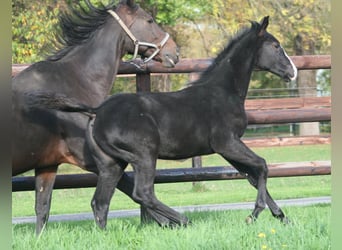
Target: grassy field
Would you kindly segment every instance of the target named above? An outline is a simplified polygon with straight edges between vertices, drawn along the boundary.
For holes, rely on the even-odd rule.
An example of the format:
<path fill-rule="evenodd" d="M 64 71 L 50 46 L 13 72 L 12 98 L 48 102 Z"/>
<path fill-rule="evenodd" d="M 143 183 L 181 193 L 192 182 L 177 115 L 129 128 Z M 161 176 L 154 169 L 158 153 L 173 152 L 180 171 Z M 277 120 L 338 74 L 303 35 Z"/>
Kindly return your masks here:
<path fill-rule="evenodd" d="M 37 239 L 34 234 L 34 225 L 30 224 L 13 226 L 13 249 L 21 250 L 34 249 L 54 249 L 58 250 L 93 249 L 105 250 L 109 249 L 136 250 L 158 250 L 162 249 L 169 250 L 219 250 L 223 249 L 230 250 L 263 250 L 270 249 L 277 250 L 281 249 L 314 250 L 330 249 L 330 205 L 303 207 L 287 207 L 283 210 L 290 215 L 291 223 L 285 226 L 276 220 L 267 212 L 261 214 L 258 221 L 250 225 L 245 225 L 244 220 L 247 211 L 242 210 L 215 212 L 197 212 L 187 214 L 193 223 L 190 227 L 172 229 L 166 228 L 162 229 L 154 224 L 140 225 L 139 218 L 127 218 L 110 220 L 106 231 L 99 230 L 92 221 L 65 223 L 50 223 L 48 229 Z"/>
<path fill-rule="evenodd" d="M 235 211 L 187 213 L 195 225 L 185 228 L 171 229 L 161 229 L 154 225 L 140 226 L 139 218 L 109 219 L 108 230 L 104 232 L 97 229 L 93 221 L 75 222 L 49 223 L 48 228 L 38 240 L 34 234 L 35 224 L 13 225 L 13 249 L 163 249 L 311 249 L 329 249 L 330 241 L 330 205 L 321 205 L 302 208 L 294 207 L 285 207 L 284 212 L 291 218 L 292 224 L 285 226 L 273 219 L 268 211 L 262 213 L 257 223 L 249 226 L 244 225 L 244 219 L 251 211 Z M 174 206 L 254 201 L 257 193 L 246 180 L 235 180 L 233 181 L 211 181 L 203 182 L 195 189 L 191 183 L 159 184 L 155 186 L 158 198 L 169 206 Z M 271 178 L 268 182 L 269 191 L 275 199 L 322 196 L 331 195 L 331 176 L 314 176 L 310 177 Z M 278 147 L 270 148 L 255 148 L 254 151 L 265 158 L 268 163 L 323 160 L 330 160 L 330 145 L 317 145 L 313 146 Z M 95 188 L 85 188 L 83 189 L 55 190 L 53 196 L 51 214 L 91 212 L 90 202 Z M 34 215 L 34 192 L 17 192 L 12 194 L 12 217 Z M 110 210 L 138 208 L 136 204 L 119 191 L 113 197 Z M 177 161 L 158 161 L 158 168 L 183 167 L 191 166 L 190 160 L 181 162 Z M 220 157 L 214 155 L 203 157 L 203 166 L 228 165 Z M 78 168 L 67 166 L 63 166 L 60 173 L 80 172 Z"/>

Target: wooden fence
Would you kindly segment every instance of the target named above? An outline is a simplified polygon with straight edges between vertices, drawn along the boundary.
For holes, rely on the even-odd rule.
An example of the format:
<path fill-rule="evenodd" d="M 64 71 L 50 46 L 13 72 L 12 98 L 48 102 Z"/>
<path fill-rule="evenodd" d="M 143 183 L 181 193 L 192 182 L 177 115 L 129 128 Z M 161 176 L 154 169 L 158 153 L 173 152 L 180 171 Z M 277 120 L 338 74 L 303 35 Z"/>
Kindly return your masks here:
<path fill-rule="evenodd" d="M 247 100 L 246 105 L 247 115 L 249 124 L 266 124 L 286 123 L 331 121 L 331 97 L 312 97 L 308 98 L 302 97 L 300 98 L 263 99 L 255 100 Z M 212 59 L 183 59 L 173 68 L 163 68 L 160 63 L 152 61 L 144 65 L 140 65 L 140 60 L 135 61 L 139 68 L 130 63 L 121 63 L 119 71 L 119 74 L 136 74 L 137 91 L 150 91 L 151 87 L 150 80 L 151 73 L 187 73 L 202 72 L 212 63 Z M 159 183 L 216 180 L 239 179 L 244 178 L 233 168 L 229 166 L 220 166 L 216 167 L 186 168 L 178 169 L 158 170 L 154 183 Z M 331 174 L 331 165 L 330 161 L 315 161 L 313 162 L 287 163 L 275 164 L 269 165 L 269 177 L 307 176 L 310 175 L 327 175 Z M 54 189 L 96 187 L 97 176 L 94 174 L 71 174 L 67 175 L 57 175 Z M 295 56 L 291 58 L 299 70 L 314 69 L 327 69 L 331 68 L 331 58 L 328 54 L 318 56 Z M 23 191 L 34 190 L 34 176 L 28 176 L 26 177 L 12 177 L 12 191 Z M 12 77 L 24 69 L 29 65 L 12 65 Z M 128 171 L 128 176 L 133 179 L 133 173 Z M 330 136 L 324 141 L 330 143 Z"/>

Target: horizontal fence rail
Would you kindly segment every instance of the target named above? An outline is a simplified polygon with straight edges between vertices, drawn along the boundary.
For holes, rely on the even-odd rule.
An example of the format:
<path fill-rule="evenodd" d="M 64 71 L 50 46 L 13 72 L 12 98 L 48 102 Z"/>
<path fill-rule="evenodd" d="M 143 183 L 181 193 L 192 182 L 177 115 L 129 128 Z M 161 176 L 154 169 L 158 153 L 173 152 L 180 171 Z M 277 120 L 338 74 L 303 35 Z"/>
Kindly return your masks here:
<path fill-rule="evenodd" d="M 143 64 L 140 59 L 137 59 L 132 62 L 121 62 L 119 69 L 118 74 L 132 74 L 155 73 L 183 73 L 202 72 L 206 70 L 212 63 L 214 59 L 182 59 L 178 62 L 174 68 L 167 68 L 163 67 L 161 63 L 153 61 Z M 331 55 L 307 55 L 305 56 L 290 56 L 296 66 L 299 70 L 318 69 L 331 69 Z M 27 68 L 30 64 L 12 64 L 12 76 L 14 76 L 23 70 Z"/>
<path fill-rule="evenodd" d="M 314 109 L 326 107 L 331 107 L 331 99 L 330 95 L 325 97 L 303 97 L 287 98 L 265 99 L 252 99 L 246 100 L 245 105 L 245 110 L 260 110 L 281 109 L 293 109 L 310 108 Z"/>
<path fill-rule="evenodd" d="M 284 146 L 305 145 L 331 144 L 331 138 L 330 134 L 328 135 L 304 136 L 291 136 L 287 137 L 281 136 L 263 137 L 257 138 L 258 137 L 248 138 L 244 138 L 242 139 L 245 144 L 249 147 L 267 147 Z"/>
<path fill-rule="evenodd" d="M 326 121 L 331 121 L 331 97 L 297 97 L 295 98 L 288 98 L 253 100 L 246 100 L 245 107 L 249 124 L 269 124 Z M 151 61 L 146 64 L 142 64 L 140 59 L 136 59 L 133 63 L 121 62 L 118 74 L 136 74 L 138 91 L 150 91 L 150 73 L 185 73 L 204 72 L 212 63 L 214 59 L 181 59 L 179 63 L 173 68 L 164 68 L 161 63 Z M 223 180 L 240 179 L 245 178 L 232 167 L 220 166 L 216 167 L 185 168 L 157 170 L 155 183 L 188 182 L 211 180 Z M 272 164 L 269 165 L 269 177 L 309 176 L 310 175 L 327 175 L 331 174 L 331 161 L 314 161 L 310 162 Z M 68 175 L 57 175 L 54 188 L 59 189 L 70 188 L 96 187 L 97 177 L 95 174 L 70 174 Z M 331 55 L 309 55 L 307 56 L 290 56 L 294 63 L 299 70 L 320 69 L 331 69 Z M 12 177 L 12 191 L 23 191 L 34 190 L 35 182 L 34 176 L 28 176 L 26 177 Z M 30 64 L 14 64 L 12 67 L 12 77 L 27 68 Z M 317 138 L 313 140 L 325 141 L 322 143 L 330 143 L 330 135 L 326 138 Z M 282 139 L 277 138 L 272 143 L 280 144 L 285 143 Z M 298 143 L 309 140 L 307 138 L 298 138 Z M 133 180 L 134 172 L 127 172 L 128 176 Z"/>
<path fill-rule="evenodd" d="M 331 121 L 331 108 L 322 108 L 320 109 L 302 109 L 280 110 L 274 110 L 252 111 L 247 111 L 248 124 L 270 124 L 291 123 L 308 122 Z"/>
<path fill-rule="evenodd" d="M 187 182 L 200 181 L 245 179 L 245 177 L 238 172 L 235 168 L 228 166 L 218 166 L 217 167 L 185 168 L 162 169 L 156 171 L 155 183 L 166 183 Z M 331 174 L 331 161 L 313 161 L 309 162 L 304 162 L 269 164 L 269 177 L 286 177 L 297 176 L 320 175 L 327 175 Z M 76 188 L 95 187 L 97 182 L 97 175 L 93 174 L 70 174 L 66 175 L 57 175 L 55 182 L 54 189 L 65 189 Z M 12 191 L 30 191 L 35 189 L 35 180 L 33 176 L 26 177 L 12 177 Z M 134 172 L 127 172 L 127 175 L 133 180 L 134 176 Z"/>

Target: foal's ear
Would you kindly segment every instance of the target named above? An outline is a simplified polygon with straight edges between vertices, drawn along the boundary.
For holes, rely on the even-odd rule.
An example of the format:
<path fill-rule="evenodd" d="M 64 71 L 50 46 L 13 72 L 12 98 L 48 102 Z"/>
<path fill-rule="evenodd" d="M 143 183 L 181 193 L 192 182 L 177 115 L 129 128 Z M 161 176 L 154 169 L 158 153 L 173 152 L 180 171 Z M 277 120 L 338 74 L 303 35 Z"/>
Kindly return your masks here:
<path fill-rule="evenodd" d="M 260 30 L 258 35 L 260 36 L 264 35 L 264 34 L 266 31 L 267 27 L 269 23 L 269 16 L 266 16 L 261 20 L 260 25 Z"/>

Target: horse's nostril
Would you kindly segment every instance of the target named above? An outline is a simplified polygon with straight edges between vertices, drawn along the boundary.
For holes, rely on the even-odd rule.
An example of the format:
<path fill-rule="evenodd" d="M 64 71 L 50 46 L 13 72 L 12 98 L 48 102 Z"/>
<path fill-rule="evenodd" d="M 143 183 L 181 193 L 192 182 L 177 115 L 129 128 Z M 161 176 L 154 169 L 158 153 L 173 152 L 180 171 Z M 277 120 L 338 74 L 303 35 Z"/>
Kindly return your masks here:
<path fill-rule="evenodd" d="M 179 55 L 176 55 L 176 56 L 174 60 L 175 63 L 178 63 L 179 61 Z"/>

